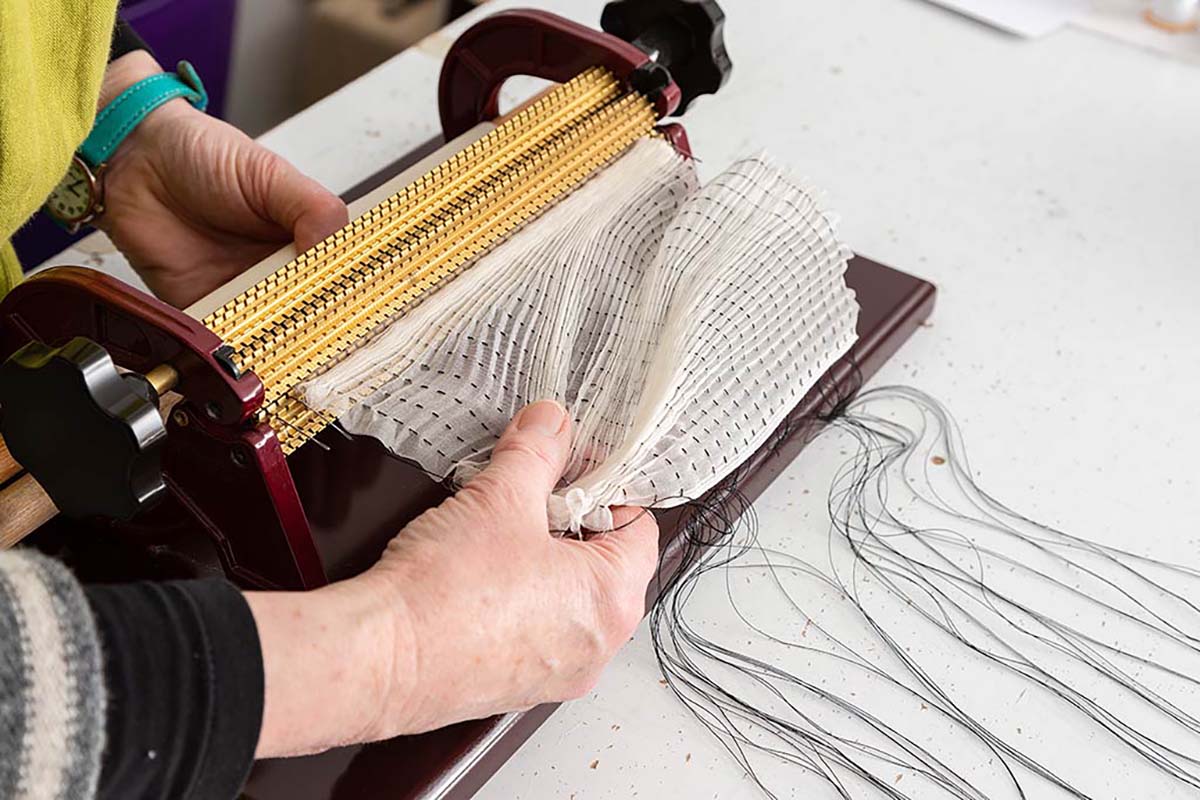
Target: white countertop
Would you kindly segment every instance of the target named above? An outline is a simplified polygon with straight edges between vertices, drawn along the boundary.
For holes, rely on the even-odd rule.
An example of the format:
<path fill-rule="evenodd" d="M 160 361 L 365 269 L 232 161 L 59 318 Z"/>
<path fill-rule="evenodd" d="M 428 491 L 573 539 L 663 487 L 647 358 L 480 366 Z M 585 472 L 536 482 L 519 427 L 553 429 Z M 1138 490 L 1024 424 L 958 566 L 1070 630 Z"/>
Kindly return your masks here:
<path fill-rule="evenodd" d="M 1200 151 L 1200 68 L 1071 29 L 1037 41 L 1016 39 L 917 0 L 842 0 L 820 3 L 723 0 L 734 76 L 719 96 L 702 100 L 684 120 L 704 175 L 711 175 L 737 156 L 760 149 L 824 189 L 843 218 L 842 235 L 856 251 L 933 281 L 941 293 L 934 317 L 884 369 L 876 381 L 910 383 L 942 399 L 962 424 L 972 462 L 988 490 L 1014 507 L 1079 535 L 1196 563 L 1200 481 L 1192 452 L 1200 441 Z M 662 685 L 644 624 L 590 697 L 561 708 L 479 794 L 483 798 L 754 797 L 741 770 Z M 437 133 L 435 86 L 441 56 L 462 20 L 263 136 L 264 141 L 336 191 L 343 190 Z M 825 534 L 811 497 L 822 495 L 840 458 L 830 452 L 805 454 L 756 504 L 764 540 Z M 99 265 L 120 272 L 120 262 L 97 237 L 53 261 Z M 594 24 L 598 21 L 602 0 L 525 1 Z"/>

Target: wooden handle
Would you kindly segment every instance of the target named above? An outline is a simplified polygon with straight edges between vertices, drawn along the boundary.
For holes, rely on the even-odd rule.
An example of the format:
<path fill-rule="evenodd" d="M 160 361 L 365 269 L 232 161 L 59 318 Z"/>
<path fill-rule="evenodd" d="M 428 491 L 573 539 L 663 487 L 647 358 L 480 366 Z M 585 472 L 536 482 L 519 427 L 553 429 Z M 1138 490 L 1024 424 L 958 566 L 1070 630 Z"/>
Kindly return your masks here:
<path fill-rule="evenodd" d="M 58 510 L 43 489 L 31 475 L 24 473 L 0 437 L 0 509 L 0 549 L 6 549 L 13 546 L 58 514 Z"/>
<path fill-rule="evenodd" d="M 3 438 L 0 438 L 0 487 L 22 472 L 22 469 L 12 456 L 6 446 Z"/>
<path fill-rule="evenodd" d="M 0 491 L 0 549 L 6 549 L 13 546 L 57 515 L 58 511 L 54 504 L 42 488 L 31 475 L 24 474 Z"/>

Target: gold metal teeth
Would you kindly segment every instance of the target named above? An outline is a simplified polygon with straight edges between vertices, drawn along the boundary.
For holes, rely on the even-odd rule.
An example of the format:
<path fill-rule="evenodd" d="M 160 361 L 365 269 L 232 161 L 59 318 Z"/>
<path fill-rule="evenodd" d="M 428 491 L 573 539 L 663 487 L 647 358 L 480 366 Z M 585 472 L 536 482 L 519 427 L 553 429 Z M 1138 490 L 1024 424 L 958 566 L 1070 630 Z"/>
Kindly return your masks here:
<path fill-rule="evenodd" d="M 308 408 L 290 393 L 299 383 L 336 362 L 379 328 L 418 302 L 652 130 L 656 119 L 648 101 L 637 93 L 622 94 L 620 84 L 605 70 L 596 68 L 551 91 L 489 133 L 208 316 L 204 322 L 233 348 L 240 368 L 255 371 L 265 387 L 264 410 L 287 454 L 334 421 L 327 415 Z"/>
<path fill-rule="evenodd" d="M 339 262 L 352 269 L 356 257 L 405 231 L 396 229 L 438 218 L 431 205 L 440 200 L 456 201 L 505 168 L 508 161 L 525 154 L 529 147 L 573 124 L 619 95 L 619 86 L 606 71 L 593 69 L 560 88 L 573 91 L 553 91 L 488 134 L 343 228 L 211 315 L 206 321 L 215 332 L 230 342 L 246 330 L 258 328 L 279 313 L 286 314 L 292 304 L 323 283 L 328 285 L 330 277 L 322 269 Z M 480 167 L 488 167 L 493 175 L 477 172 Z"/>

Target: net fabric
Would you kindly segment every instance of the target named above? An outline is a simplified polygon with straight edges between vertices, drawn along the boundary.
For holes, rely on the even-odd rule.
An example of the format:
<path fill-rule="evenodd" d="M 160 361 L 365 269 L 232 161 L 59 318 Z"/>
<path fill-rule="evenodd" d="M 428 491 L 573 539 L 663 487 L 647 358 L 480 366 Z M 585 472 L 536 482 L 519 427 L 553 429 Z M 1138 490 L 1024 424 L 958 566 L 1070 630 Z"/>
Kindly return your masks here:
<path fill-rule="evenodd" d="M 550 523 L 555 530 L 611 529 L 611 505 L 670 507 L 700 496 L 753 454 L 823 373 L 854 343 L 858 306 L 843 277 L 849 254 L 814 197 L 762 156 L 740 160 L 701 189 L 690 164 L 661 139 L 644 139 L 591 180 L 348 357 L 298 388 L 308 406 L 336 415 L 349 432 L 370 435 L 435 475 L 464 482 L 485 465 L 491 448 L 514 414 L 528 402 L 551 397 L 563 403 L 574 420 L 573 446 L 562 483 L 549 502 Z"/>

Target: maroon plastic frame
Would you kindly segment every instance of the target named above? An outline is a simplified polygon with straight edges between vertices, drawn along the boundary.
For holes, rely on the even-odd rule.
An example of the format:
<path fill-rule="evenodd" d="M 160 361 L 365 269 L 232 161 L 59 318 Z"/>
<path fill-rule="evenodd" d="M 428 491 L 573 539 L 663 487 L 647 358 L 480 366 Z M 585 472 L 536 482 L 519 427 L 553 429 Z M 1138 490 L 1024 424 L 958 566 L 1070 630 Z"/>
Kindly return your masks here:
<path fill-rule="evenodd" d="M 491 15 L 472 26 L 455 41 L 445 57 L 439 83 L 439 106 L 444 136 L 448 142 L 479 123 L 499 116 L 499 93 L 504 81 L 513 76 L 530 75 L 563 84 L 591 67 L 604 66 L 620 79 L 627 81 L 633 72 L 651 61 L 647 54 L 628 42 L 548 12 L 528 9 L 514 9 Z M 655 101 L 655 110 L 660 118 L 670 115 L 679 105 L 681 94 L 678 86 L 672 82 L 661 91 Z"/>
<path fill-rule="evenodd" d="M 34 339 L 57 347 L 76 336 L 84 336 L 104 346 L 118 366 L 144 373 L 163 363 L 170 363 L 180 375 L 176 388 L 187 399 L 171 413 L 162 467 L 170 494 L 212 538 L 227 573 L 247 584 L 271 588 L 312 588 L 328 583 L 282 451 L 270 427 L 252 421 L 263 400 L 263 386 L 255 374 L 230 375 L 214 355 L 222 342 L 212 331 L 177 309 L 108 275 L 76 266 L 51 269 L 19 284 L 0 303 L 0 360 Z"/>
<path fill-rule="evenodd" d="M 253 374 L 235 378 L 225 372 L 213 355 L 223 343 L 211 330 L 171 306 L 108 275 L 83 267 L 57 267 L 39 274 L 17 286 L 0 303 L 0 353 L 4 358 L 33 339 L 57 346 L 76 336 L 84 336 L 102 344 L 120 367 L 143 372 L 170 361 L 180 373 L 177 390 L 188 397 L 204 398 L 207 413 L 223 424 L 237 424 L 250 417 L 261 405 L 264 392 L 260 381 Z"/>

